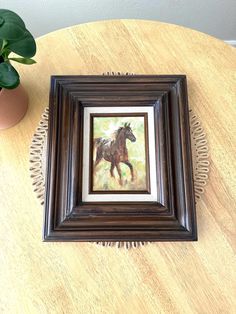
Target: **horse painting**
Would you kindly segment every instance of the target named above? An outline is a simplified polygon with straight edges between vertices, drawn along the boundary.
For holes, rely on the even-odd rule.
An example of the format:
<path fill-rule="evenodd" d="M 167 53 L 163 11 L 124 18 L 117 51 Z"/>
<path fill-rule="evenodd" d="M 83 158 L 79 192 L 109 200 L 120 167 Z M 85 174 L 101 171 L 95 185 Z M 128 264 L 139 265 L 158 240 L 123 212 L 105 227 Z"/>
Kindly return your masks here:
<path fill-rule="evenodd" d="M 125 164 L 129 167 L 131 175 L 131 181 L 135 180 L 134 179 L 134 171 L 133 166 L 129 160 L 128 155 L 128 150 L 126 144 L 127 139 L 132 142 L 136 142 L 136 138 L 130 126 L 130 123 L 125 123 L 124 126 L 120 127 L 115 133 L 114 139 L 105 139 L 101 137 L 94 139 L 94 149 L 96 149 L 96 158 L 94 164 L 94 170 L 101 161 L 103 159 L 111 163 L 110 169 L 110 173 L 111 177 L 114 177 L 114 170 L 116 167 L 119 177 L 119 184 L 122 185 L 122 174 L 120 166 L 121 162 Z"/>

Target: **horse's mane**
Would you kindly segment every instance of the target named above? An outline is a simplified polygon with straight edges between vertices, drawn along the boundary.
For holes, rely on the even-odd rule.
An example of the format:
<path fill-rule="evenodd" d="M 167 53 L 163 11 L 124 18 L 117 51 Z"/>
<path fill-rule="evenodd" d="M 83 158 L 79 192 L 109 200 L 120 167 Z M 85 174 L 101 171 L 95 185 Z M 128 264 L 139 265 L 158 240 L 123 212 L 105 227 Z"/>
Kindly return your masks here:
<path fill-rule="evenodd" d="M 130 128 L 130 122 L 129 124 L 125 123 L 124 126 L 119 127 L 119 128 L 113 133 L 115 138 L 117 138 L 117 137 L 120 133 L 122 129 Z"/>
<path fill-rule="evenodd" d="M 124 127 L 119 127 L 114 133 L 114 137 L 117 138 L 117 137 L 121 131 Z"/>

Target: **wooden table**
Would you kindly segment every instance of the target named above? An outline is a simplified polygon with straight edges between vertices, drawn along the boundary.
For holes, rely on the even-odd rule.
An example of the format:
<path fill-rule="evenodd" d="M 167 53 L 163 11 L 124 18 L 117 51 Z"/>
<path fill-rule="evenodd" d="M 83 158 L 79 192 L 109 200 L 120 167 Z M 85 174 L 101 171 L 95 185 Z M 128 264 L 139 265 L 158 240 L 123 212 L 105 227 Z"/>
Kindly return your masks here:
<path fill-rule="evenodd" d="M 235 313 L 236 309 L 235 299 L 236 283 L 235 277 L 236 265 L 235 259 L 236 165 L 236 79 L 236 50 L 221 41 L 196 31 L 173 25 L 149 21 L 127 20 L 118 20 L 92 23 L 76 26 L 51 33 L 38 39 L 37 65 L 31 66 L 17 66 L 21 74 L 22 82 L 29 92 L 30 106 L 27 114 L 20 124 L 11 129 L 0 132 L 0 289 L 0 313 L 8 313 L 136 313 Z M 43 110 L 48 104 L 49 80 L 51 74 L 100 74 L 105 71 L 119 71 L 143 74 L 186 74 L 188 78 L 189 100 L 191 106 L 202 121 L 208 137 L 211 160 L 210 178 L 203 198 L 197 205 L 199 241 L 187 243 L 156 243 L 130 250 L 101 247 L 91 243 L 43 243 L 41 237 L 43 210 L 33 192 L 29 171 L 29 146 Z"/>

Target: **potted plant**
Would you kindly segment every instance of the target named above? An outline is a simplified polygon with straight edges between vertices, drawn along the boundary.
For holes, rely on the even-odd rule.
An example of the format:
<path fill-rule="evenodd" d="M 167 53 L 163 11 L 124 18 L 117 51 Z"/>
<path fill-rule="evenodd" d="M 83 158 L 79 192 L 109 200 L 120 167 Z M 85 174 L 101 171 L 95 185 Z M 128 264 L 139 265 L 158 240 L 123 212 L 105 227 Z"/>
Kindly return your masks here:
<path fill-rule="evenodd" d="M 23 21 L 17 14 L 11 11 L 3 9 L 0 9 L 0 129 L 4 129 L 13 126 L 22 119 L 27 110 L 28 104 L 28 97 L 20 82 L 19 74 L 18 73 L 11 63 L 13 61 L 28 65 L 35 63 L 35 62 L 32 58 L 36 52 L 36 44 L 34 39 L 30 32 L 27 30 Z M 17 55 L 11 56 L 12 52 Z"/>

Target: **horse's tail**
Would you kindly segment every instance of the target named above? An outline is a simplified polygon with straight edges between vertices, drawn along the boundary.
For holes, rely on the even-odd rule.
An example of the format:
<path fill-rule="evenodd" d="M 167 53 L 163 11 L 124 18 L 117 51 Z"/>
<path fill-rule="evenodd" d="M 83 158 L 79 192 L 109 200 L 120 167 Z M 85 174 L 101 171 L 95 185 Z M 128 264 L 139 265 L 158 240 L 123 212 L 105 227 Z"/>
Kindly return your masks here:
<path fill-rule="evenodd" d="M 97 146 L 100 146 L 103 142 L 103 138 L 101 137 L 99 138 L 95 138 L 93 142 L 93 148 L 95 149 L 99 147 Z"/>
<path fill-rule="evenodd" d="M 97 150 L 100 145 L 102 145 L 103 141 L 103 138 L 101 137 L 99 138 L 95 138 L 93 141 L 93 153 L 96 154 Z"/>
<path fill-rule="evenodd" d="M 101 137 L 99 138 L 95 138 L 93 141 L 93 158 L 96 163 L 97 157 L 99 147 L 103 144 L 104 139 Z"/>

